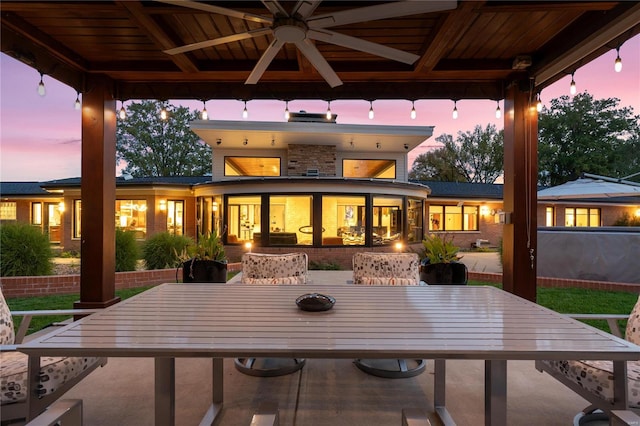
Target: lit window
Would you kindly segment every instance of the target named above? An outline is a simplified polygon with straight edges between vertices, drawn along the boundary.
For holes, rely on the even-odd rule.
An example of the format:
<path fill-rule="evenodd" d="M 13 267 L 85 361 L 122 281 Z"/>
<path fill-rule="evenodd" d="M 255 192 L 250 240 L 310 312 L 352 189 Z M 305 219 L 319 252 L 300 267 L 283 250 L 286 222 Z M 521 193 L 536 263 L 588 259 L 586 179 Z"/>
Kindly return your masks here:
<path fill-rule="evenodd" d="M 42 225 L 42 203 L 40 202 L 34 202 L 33 204 L 32 202 L 31 223 L 34 225 Z"/>
<path fill-rule="evenodd" d="M 239 242 L 254 242 L 259 244 L 261 240 L 261 196 L 232 196 L 228 197 L 227 205 L 228 225 L 228 240 L 235 236 L 233 239 Z"/>
<path fill-rule="evenodd" d="M 419 199 L 413 199 L 409 198 L 408 203 L 407 217 L 408 225 L 408 229 L 407 242 L 421 242 L 423 239 L 423 201 Z"/>
<path fill-rule="evenodd" d="M 361 196 L 322 196 L 322 213 L 323 245 L 365 245 L 365 197 Z"/>
<path fill-rule="evenodd" d="M 373 202 L 373 208 L 372 241 L 373 245 L 388 245 L 398 241 L 402 240 L 402 206 L 403 202 L 402 198 L 388 197 L 374 197 Z"/>
<path fill-rule="evenodd" d="M 224 172 L 225 176 L 280 176 L 280 172 L 281 168 L 280 163 L 280 158 L 258 157 L 225 157 L 225 165 Z"/>
<path fill-rule="evenodd" d="M 73 234 L 73 238 L 78 239 L 81 237 L 81 200 L 74 200 L 74 211 L 73 215 L 74 219 Z"/>
<path fill-rule="evenodd" d="M 429 206 L 429 231 L 478 231 L 479 206 Z"/>
<path fill-rule="evenodd" d="M 17 207 L 16 202 L 0 202 L 0 220 L 17 220 Z"/>
<path fill-rule="evenodd" d="M 378 160 L 356 159 L 343 159 L 343 177 L 352 178 L 366 178 L 389 179 L 396 179 L 396 164 L 394 160 Z"/>
<path fill-rule="evenodd" d="M 170 234 L 177 235 L 184 235 L 184 201 L 169 200 L 167 203 L 167 230 Z"/>
<path fill-rule="evenodd" d="M 570 227 L 600 227 L 600 209 L 594 208 L 565 208 L 565 226 Z"/>
<path fill-rule="evenodd" d="M 545 226 L 550 227 L 555 226 L 555 222 L 554 207 L 546 207 L 545 212 Z"/>
<path fill-rule="evenodd" d="M 115 226 L 124 230 L 136 232 L 136 239 L 144 239 L 146 236 L 146 217 L 147 205 L 146 200 L 116 200 L 115 211 Z"/>
<path fill-rule="evenodd" d="M 269 245 L 312 245 L 313 241 L 313 218 L 312 214 L 313 202 L 313 197 L 310 195 L 281 195 L 269 197 Z"/>

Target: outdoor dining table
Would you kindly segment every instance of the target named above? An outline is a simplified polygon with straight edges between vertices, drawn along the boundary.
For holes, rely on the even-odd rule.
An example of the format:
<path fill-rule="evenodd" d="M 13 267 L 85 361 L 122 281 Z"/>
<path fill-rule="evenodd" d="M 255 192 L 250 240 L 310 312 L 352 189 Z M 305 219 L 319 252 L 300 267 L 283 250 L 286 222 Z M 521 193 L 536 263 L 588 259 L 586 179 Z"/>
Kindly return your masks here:
<path fill-rule="evenodd" d="M 213 403 L 201 424 L 211 424 L 223 406 L 223 358 L 255 356 L 302 358 L 406 358 L 435 360 L 433 407 L 425 400 L 425 410 L 434 409 L 444 424 L 456 424 L 445 407 L 446 359 L 485 359 L 485 425 L 507 425 L 507 360 L 566 359 L 592 359 L 613 360 L 617 408 L 626 409 L 626 360 L 640 360 L 640 347 L 497 288 L 481 286 L 365 286 L 342 284 L 279 285 L 189 284 L 163 284 L 62 328 L 58 331 L 23 345 L 19 349 L 32 357 L 62 355 L 155 358 L 155 425 L 170 425 L 175 423 L 175 359 L 181 357 L 211 357 L 213 361 Z M 309 312 L 298 309 L 295 301 L 300 295 L 315 292 L 332 296 L 337 301 L 332 309 L 320 312 Z"/>

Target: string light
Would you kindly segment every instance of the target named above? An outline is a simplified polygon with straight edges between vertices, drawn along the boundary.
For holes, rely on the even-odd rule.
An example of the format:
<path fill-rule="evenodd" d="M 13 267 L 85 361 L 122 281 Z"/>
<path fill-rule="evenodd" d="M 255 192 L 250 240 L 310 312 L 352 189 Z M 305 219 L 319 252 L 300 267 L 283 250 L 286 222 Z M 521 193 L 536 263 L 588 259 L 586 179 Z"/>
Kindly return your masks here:
<path fill-rule="evenodd" d="M 372 105 L 372 101 L 370 101 L 370 107 L 369 111 L 368 116 L 369 119 L 373 119 L 374 117 L 374 111 Z"/>
<path fill-rule="evenodd" d="M 501 116 L 501 111 L 499 103 L 499 101 L 495 101 L 497 102 L 497 107 L 495 113 L 496 118 L 498 118 L 498 120 Z"/>
<path fill-rule="evenodd" d="M 328 101 L 328 105 L 326 113 L 326 116 L 327 120 L 331 120 L 332 118 L 332 113 L 330 107 L 330 102 L 332 101 Z"/>
<path fill-rule="evenodd" d="M 577 90 L 576 88 L 576 84 L 574 78 L 574 73 L 575 73 L 574 71 L 571 75 L 570 92 L 571 95 L 575 95 Z"/>
<path fill-rule="evenodd" d="M 168 114 L 166 108 L 167 107 L 163 104 L 160 114 L 160 118 L 163 120 L 167 120 Z"/>
<path fill-rule="evenodd" d="M 243 119 L 247 119 L 248 117 L 247 103 L 248 102 L 244 101 L 244 108 L 242 114 Z"/>
<path fill-rule="evenodd" d="M 452 118 L 455 119 L 459 118 L 458 117 L 457 102 L 458 101 L 454 100 L 454 106 L 452 114 Z"/>
<path fill-rule="evenodd" d="M 77 96 L 74 105 L 75 110 L 80 110 L 81 108 L 81 102 L 79 98 L 79 92 L 77 92 Z"/>
<path fill-rule="evenodd" d="M 614 67 L 615 72 L 621 72 L 622 68 L 622 61 L 619 53 L 620 47 L 618 47 L 616 48 L 617 56 L 615 60 Z"/>
<path fill-rule="evenodd" d="M 410 114 L 411 119 L 416 119 L 417 114 L 416 111 L 414 103 L 414 101 L 410 101 L 412 102 L 412 108 Z"/>
<path fill-rule="evenodd" d="M 288 107 L 288 101 L 285 101 L 285 105 L 284 118 L 287 120 L 289 120 L 290 116 L 290 113 Z"/>
<path fill-rule="evenodd" d="M 37 89 L 37 93 L 42 97 L 44 97 L 46 94 L 46 88 L 43 81 L 43 73 L 40 73 L 40 78 L 41 76 Z"/>
<path fill-rule="evenodd" d="M 126 118 L 126 110 L 125 110 L 123 101 L 121 101 L 121 109 L 119 111 L 119 117 L 122 121 L 123 120 Z"/>
<path fill-rule="evenodd" d="M 540 112 L 542 111 L 542 107 L 543 107 L 541 100 L 540 93 L 537 93 L 536 111 Z"/>
<path fill-rule="evenodd" d="M 206 101 L 203 100 L 203 110 L 201 114 L 202 121 L 203 120 L 208 120 L 209 118 L 208 113 L 206 107 Z"/>

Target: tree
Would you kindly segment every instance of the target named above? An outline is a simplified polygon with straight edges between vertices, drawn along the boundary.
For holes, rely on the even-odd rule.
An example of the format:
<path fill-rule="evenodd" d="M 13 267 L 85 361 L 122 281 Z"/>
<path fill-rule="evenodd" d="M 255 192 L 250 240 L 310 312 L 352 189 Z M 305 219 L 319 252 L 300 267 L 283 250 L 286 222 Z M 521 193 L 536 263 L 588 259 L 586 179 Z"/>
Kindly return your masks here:
<path fill-rule="evenodd" d="M 118 165 L 122 160 L 126 165 L 122 172 L 136 177 L 149 176 L 196 176 L 210 174 L 212 165 L 212 154 L 211 147 L 205 143 L 187 127 L 189 122 L 199 118 L 199 111 L 192 112 L 186 107 L 176 107 L 172 105 L 166 105 L 168 116 L 167 120 L 160 119 L 160 113 L 164 103 L 156 101 L 143 101 L 139 103 L 133 103 L 128 106 L 127 117 L 123 120 L 119 120 L 116 135 L 116 152 Z"/>
<path fill-rule="evenodd" d="M 455 143 L 451 135 L 443 134 L 435 139 L 444 145 L 437 150 L 423 154 L 417 157 L 409 175 L 410 179 L 421 180 L 435 180 L 486 183 L 492 183 L 503 174 L 503 161 L 504 157 L 503 142 L 503 131 L 497 131 L 495 125 L 489 124 L 484 130 L 478 125 L 470 132 L 459 132 Z"/>
<path fill-rule="evenodd" d="M 634 115 L 632 107 L 618 108 L 619 99 L 615 98 L 596 100 L 588 92 L 575 95 L 572 100 L 568 96 L 552 99 L 549 108 L 544 107 L 539 116 L 539 134 L 538 138 L 539 164 L 539 184 L 555 186 L 577 178 L 584 172 L 614 177 L 623 177 L 640 171 L 640 129 L 639 124 L 640 116 Z"/>

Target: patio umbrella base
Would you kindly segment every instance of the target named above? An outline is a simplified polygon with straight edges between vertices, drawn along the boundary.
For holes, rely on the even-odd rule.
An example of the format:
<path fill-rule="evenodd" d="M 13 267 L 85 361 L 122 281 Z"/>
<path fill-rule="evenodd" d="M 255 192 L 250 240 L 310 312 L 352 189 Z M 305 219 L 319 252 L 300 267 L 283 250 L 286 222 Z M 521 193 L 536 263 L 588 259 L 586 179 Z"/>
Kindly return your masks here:
<path fill-rule="evenodd" d="M 237 370 L 245 374 L 258 377 L 273 377 L 285 375 L 293 373 L 299 370 L 305 365 L 306 361 L 305 359 L 278 358 L 235 358 L 234 363 Z"/>
<path fill-rule="evenodd" d="M 416 376 L 422 373 L 426 367 L 426 361 L 418 359 L 417 360 L 409 359 L 358 359 L 353 362 L 359 369 L 367 373 L 378 377 L 389 378 L 407 378 Z"/>

